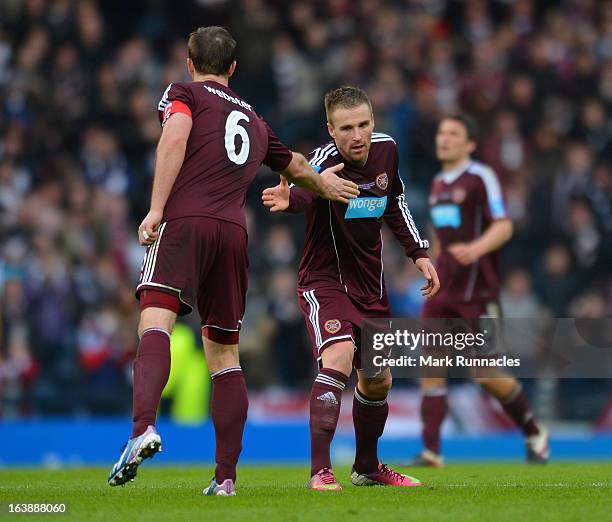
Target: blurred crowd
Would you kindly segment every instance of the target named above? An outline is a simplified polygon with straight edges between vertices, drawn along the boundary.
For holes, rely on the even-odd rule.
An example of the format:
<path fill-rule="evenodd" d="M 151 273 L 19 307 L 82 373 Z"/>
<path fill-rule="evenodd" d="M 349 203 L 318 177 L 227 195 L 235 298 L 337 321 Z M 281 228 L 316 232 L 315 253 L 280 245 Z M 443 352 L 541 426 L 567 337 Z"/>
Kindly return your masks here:
<path fill-rule="evenodd" d="M 373 101 L 377 130 L 391 134 L 398 143 L 409 204 L 420 227 L 426 231 L 429 183 L 439 167 L 434 154 L 434 133 L 440 116 L 461 109 L 475 115 L 483 130 L 476 157 L 494 167 L 503 183 L 516 235 L 504 252 L 503 308 L 511 317 L 566 316 L 603 317 L 612 313 L 612 1 L 576 0 L 537 2 L 526 0 L 396 0 L 184 0 L 177 2 L 158 0 L 3 0 L 0 4 L 0 253 L 1 324 L 0 339 L 0 415 L 127 413 L 131 408 L 131 364 L 137 345 L 138 308 L 133 293 L 143 255 L 135 232 L 148 207 L 156 143 L 160 133 L 156 105 L 169 81 L 189 81 L 185 64 L 187 34 L 198 25 L 225 24 L 238 40 L 238 70 L 230 85 L 263 115 L 288 145 L 305 153 L 327 139 L 322 97 L 326 90 L 345 83 L 363 86 Z M 261 189 L 278 181 L 264 168 L 248 195 L 251 260 L 249 296 L 241 344 L 249 386 L 308 387 L 314 367 L 295 293 L 296 268 L 303 242 L 302 218 L 268 215 L 259 203 Z M 418 276 L 390 236 L 385 243 L 385 270 L 395 315 L 418 315 L 421 305 Z M 579 418 L 579 412 L 560 407 L 565 418 Z M 187 320 L 197 330 L 197 317 Z"/>

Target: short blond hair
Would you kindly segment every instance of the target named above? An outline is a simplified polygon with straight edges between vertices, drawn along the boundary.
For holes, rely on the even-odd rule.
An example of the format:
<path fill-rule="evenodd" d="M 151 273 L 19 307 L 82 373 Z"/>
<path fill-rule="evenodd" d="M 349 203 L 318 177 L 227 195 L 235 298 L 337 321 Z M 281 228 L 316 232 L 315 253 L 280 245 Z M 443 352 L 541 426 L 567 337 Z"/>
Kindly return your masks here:
<path fill-rule="evenodd" d="M 330 121 L 330 115 L 337 107 L 349 109 L 365 104 L 369 107 L 370 113 L 372 113 L 372 105 L 365 91 L 358 87 L 354 86 L 343 86 L 336 89 L 332 90 L 325 94 L 324 101 L 327 120 Z"/>

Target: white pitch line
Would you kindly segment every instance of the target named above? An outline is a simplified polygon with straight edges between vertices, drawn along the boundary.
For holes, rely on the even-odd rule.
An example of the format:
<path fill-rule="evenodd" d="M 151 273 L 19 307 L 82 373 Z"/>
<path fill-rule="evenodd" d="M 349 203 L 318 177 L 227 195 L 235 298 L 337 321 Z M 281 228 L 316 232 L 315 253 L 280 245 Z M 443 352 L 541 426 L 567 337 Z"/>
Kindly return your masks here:
<path fill-rule="evenodd" d="M 502 488 L 561 488 L 591 487 L 612 488 L 612 483 L 602 483 L 580 484 L 553 483 L 547 484 L 534 484 L 512 483 L 499 483 L 497 484 L 486 484 L 486 486 L 490 486 Z M 447 487 L 451 488 L 468 487 L 481 487 L 483 484 L 472 484 L 465 483 L 461 484 L 441 484 L 436 487 Z"/>

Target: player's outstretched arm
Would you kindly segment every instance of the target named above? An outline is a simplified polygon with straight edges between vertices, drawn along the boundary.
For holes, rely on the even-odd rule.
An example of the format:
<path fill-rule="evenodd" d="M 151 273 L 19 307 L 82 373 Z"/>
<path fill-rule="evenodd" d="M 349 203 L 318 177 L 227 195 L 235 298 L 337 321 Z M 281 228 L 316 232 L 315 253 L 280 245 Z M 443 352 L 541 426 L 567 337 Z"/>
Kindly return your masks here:
<path fill-rule="evenodd" d="M 513 232 L 513 225 L 511 219 L 506 218 L 493 221 L 480 237 L 468 243 L 454 243 L 448 247 L 448 252 L 460 263 L 465 266 L 469 265 L 477 261 L 481 257 L 500 248 L 511 239 Z"/>
<path fill-rule="evenodd" d="M 350 181 L 342 179 L 335 174 L 344 168 L 344 163 L 335 165 L 325 170 L 319 175 L 313 170 L 304 156 L 298 153 L 293 152 L 293 157 L 286 169 L 280 172 L 287 180 L 294 183 L 315 193 L 325 199 L 345 203 L 359 195 L 359 190 L 356 184 Z"/>
<path fill-rule="evenodd" d="M 187 142 L 192 126 L 192 119 L 184 113 L 175 113 L 165 122 L 157 148 L 155 170 L 150 210 L 138 229 L 140 245 L 150 245 L 157 239 L 157 229 L 163 217 L 164 209 L 174 183 L 184 160 Z"/>

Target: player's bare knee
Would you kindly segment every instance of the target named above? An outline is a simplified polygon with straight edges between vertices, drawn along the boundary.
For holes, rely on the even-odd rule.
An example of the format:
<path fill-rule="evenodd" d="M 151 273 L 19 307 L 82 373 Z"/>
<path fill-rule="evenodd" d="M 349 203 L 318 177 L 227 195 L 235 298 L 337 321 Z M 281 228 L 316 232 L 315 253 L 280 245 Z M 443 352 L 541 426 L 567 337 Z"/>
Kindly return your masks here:
<path fill-rule="evenodd" d="M 425 378 L 420 378 L 420 386 L 422 391 L 426 391 L 441 388 L 445 388 L 447 383 L 445 378 L 433 377 L 429 377 Z"/>
<path fill-rule="evenodd" d="M 216 342 L 206 336 L 202 336 L 205 354 L 209 372 L 212 374 L 223 370 L 229 368 L 240 365 L 238 346 L 237 344 L 224 344 Z"/>
<path fill-rule="evenodd" d="M 500 377 L 498 376 L 489 376 L 485 377 L 477 377 L 472 379 L 481 386 L 484 390 L 500 400 L 504 400 L 509 397 L 513 396 L 521 390 L 521 386 L 513 377 L 505 376 Z"/>
<path fill-rule="evenodd" d="M 177 317 L 176 313 L 168 309 L 153 307 L 149 307 L 141 311 L 139 324 L 138 327 L 138 336 L 141 337 L 144 331 L 151 328 L 161 329 L 171 334 Z"/>
<path fill-rule="evenodd" d="M 382 377 L 372 378 L 360 378 L 358 385 L 359 389 L 366 397 L 374 399 L 383 399 L 387 396 L 392 386 L 392 378 L 390 374 Z"/>
<path fill-rule="evenodd" d="M 472 380 L 482 386 L 499 386 L 506 387 L 510 386 L 510 388 L 514 387 L 516 381 L 511 377 L 502 374 L 498 374 L 490 371 L 486 372 L 477 372 L 481 369 L 477 369 L 471 373 Z"/>
<path fill-rule="evenodd" d="M 342 342 L 331 345 L 323 351 L 322 356 L 323 367 L 338 371 L 348 376 L 352 373 L 354 352 L 355 350 L 352 342 Z"/>

